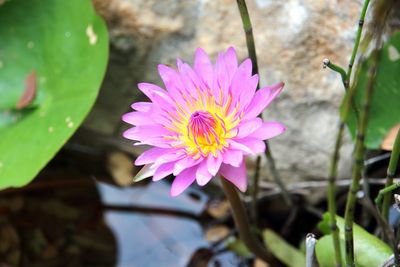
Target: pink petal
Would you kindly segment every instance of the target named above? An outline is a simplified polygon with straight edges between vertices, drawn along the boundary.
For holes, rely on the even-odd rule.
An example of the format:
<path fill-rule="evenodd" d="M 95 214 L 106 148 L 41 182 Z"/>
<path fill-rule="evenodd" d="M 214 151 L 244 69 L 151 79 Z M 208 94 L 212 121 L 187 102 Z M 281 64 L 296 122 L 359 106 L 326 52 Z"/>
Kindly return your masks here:
<path fill-rule="evenodd" d="M 214 75 L 215 73 L 214 80 L 214 81 L 212 89 L 214 89 L 214 95 L 217 96 L 219 95 L 219 91 L 221 88 L 223 96 L 227 96 L 230 83 L 230 82 L 224 59 L 224 54 L 220 53 L 219 54 L 216 61 Z"/>
<path fill-rule="evenodd" d="M 170 148 L 171 146 L 171 140 L 167 140 L 163 137 L 151 137 L 144 140 L 142 140 L 133 144 L 135 146 L 146 145 L 158 147 L 163 148 Z"/>
<path fill-rule="evenodd" d="M 252 64 L 250 59 L 246 59 L 238 68 L 234 75 L 232 79 L 230 90 L 235 100 L 238 100 L 240 95 L 243 93 L 246 88 L 247 90 L 247 82 L 251 75 Z M 244 92 L 247 93 L 247 91 Z"/>
<path fill-rule="evenodd" d="M 193 97 L 198 98 L 197 93 L 197 89 L 203 90 L 207 88 L 203 82 L 188 64 L 184 63 L 183 64 L 179 66 L 179 71 L 181 75 L 181 78 L 187 90 Z"/>
<path fill-rule="evenodd" d="M 153 181 L 157 181 L 162 179 L 171 174 L 172 174 L 175 163 L 176 162 L 169 162 L 163 164 L 158 167 L 153 176 Z"/>
<path fill-rule="evenodd" d="M 252 100 L 255 94 L 259 80 L 259 76 L 256 74 L 246 80 L 245 86 L 240 94 L 239 99 L 240 104 L 243 108 L 247 107 Z"/>
<path fill-rule="evenodd" d="M 284 125 L 278 122 L 275 122 L 272 121 L 268 122 L 263 122 L 262 126 L 251 134 L 250 133 L 249 137 L 258 139 L 263 140 L 272 138 L 283 133 L 286 129 Z"/>
<path fill-rule="evenodd" d="M 208 87 L 208 88 L 212 88 L 213 78 L 214 74 L 213 71 L 213 67 L 211 62 L 208 56 L 203 49 L 199 48 L 198 48 L 195 53 L 194 68 L 195 71 L 198 75 Z"/>
<path fill-rule="evenodd" d="M 258 139 L 247 137 L 242 139 L 236 140 L 236 141 L 242 144 L 247 147 L 251 150 L 253 154 L 260 154 L 265 152 L 265 148 L 266 148 L 264 141 L 262 141 Z"/>
<path fill-rule="evenodd" d="M 157 124 L 152 124 L 154 125 L 149 125 L 137 126 L 129 129 L 124 132 L 123 135 L 125 138 L 133 140 L 145 141 L 150 138 L 155 137 L 162 137 L 175 135 L 176 134 L 166 129 L 162 126 Z"/>
<path fill-rule="evenodd" d="M 197 160 L 196 160 L 191 157 L 186 156 L 186 157 L 183 158 L 175 163 L 173 174 L 174 175 L 176 176 L 183 171 L 183 170 L 196 165 L 200 163 L 203 159 L 202 158 Z"/>
<path fill-rule="evenodd" d="M 243 144 L 232 139 L 230 139 L 229 141 L 228 139 L 229 148 L 234 150 L 238 150 L 246 153 L 243 154 L 247 155 L 250 154 L 254 154 L 254 152 L 248 147 Z"/>
<path fill-rule="evenodd" d="M 217 157 L 215 157 L 210 153 L 207 159 L 207 168 L 209 172 L 212 176 L 215 176 L 218 172 L 223 160 L 222 155 L 219 155 L 218 153 Z"/>
<path fill-rule="evenodd" d="M 123 115 L 122 118 L 123 121 L 133 125 L 149 125 L 154 124 L 154 121 L 150 119 L 149 118 L 149 113 L 137 112 L 130 112 Z"/>
<path fill-rule="evenodd" d="M 284 83 L 282 82 L 277 84 L 270 87 L 265 87 L 257 91 L 254 96 L 252 100 L 248 106 L 245 111 L 245 114 L 242 120 L 245 120 L 253 118 L 260 114 L 269 104 L 281 91 L 283 89 Z"/>
<path fill-rule="evenodd" d="M 192 167 L 188 169 L 186 169 L 179 174 L 174 180 L 171 187 L 170 195 L 173 196 L 177 196 L 180 194 L 191 185 L 194 181 L 195 180 L 197 167 Z"/>
<path fill-rule="evenodd" d="M 239 124 L 237 128 L 238 128 L 238 132 L 236 138 L 241 138 L 246 137 L 254 132 L 261 127 L 263 123 L 261 119 L 257 117 L 253 119 Z"/>
<path fill-rule="evenodd" d="M 229 149 L 230 150 L 226 150 L 223 154 L 223 163 L 231 165 L 235 167 L 239 167 L 243 159 L 243 153 L 242 151 Z"/>
<path fill-rule="evenodd" d="M 168 162 L 172 162 L 172 161 L 176 163 L 177 161 L 182 159 L 183 158 L 187 156 L 180 150 L 172 149 L 174 150 L 170 153 L 167 153 L 158 157 L 155 162 L 156 165 L 160 165 Z"/>
<path fill-rule="evenodd" d="M 166 91 L 159 87 L 153 84 L 147 83 L 140 83 L 139 82 L 138 87 L 152 102 L 162 106 L 173 106 L 174 104 L 171 98 L 168 96 Z"/>
<path fill-rule="evenodd" d="M 158 158 L 166 154 L 169 154 L 175 151 L 175 149 L 173 149 L 153 147 L 148 150 L 144 152 L 136 159 L 135 164 L 136 165 L 142 165 L 151 163 L 155 162 Z"/>
<path fill-rule="evenodd" d="M 230 165 L 224 164 L 221 165 L 220 171 L 219 173 L 226 179 L 235 185 L 240 191 L 245 192 L 247 188 L 247 177 L 245 161 L 243 160 L 239 167 L 234 167 Z"/>
<path fill-rule="evenodd" d="M 151 108 L 151 107 L 153 104 L 149 102 L 136 102 L 131 105 L 132 109 L 137 110 L 135 111 L 148 112 Z"/>
<path fill-rule="evenodd" d="M 163 81 L 168 92 L 172 97 L 174 100 L 181 104 L 185 104 L 183 100 L 182 95 L 187 93 L 184 86 L 182 81 L 178 73 L 173 69 L 167 66 L 160 64 L 159 63 L 158 68 L 158 69 L 160 76 Z"/>
<path fill-rule="evenodd" d="M 213 176 L 211 174 L 208 170 L 207 163 L 207 161 L 205 160 L 198 165 L 196 173 L 196 180 L 198 184 L 198 185 L 203 186 L 209 182 Z"/>
<path fill-rule="evenodd" d="M 228 74 L 229 82 L 231 82 L 234 75 L 237 69 L 237 66 L 238 62 L 236 52 L 234 48 L 233 47 L 229 47 L 224 56 L 225 63 L 226 69 Z"/>

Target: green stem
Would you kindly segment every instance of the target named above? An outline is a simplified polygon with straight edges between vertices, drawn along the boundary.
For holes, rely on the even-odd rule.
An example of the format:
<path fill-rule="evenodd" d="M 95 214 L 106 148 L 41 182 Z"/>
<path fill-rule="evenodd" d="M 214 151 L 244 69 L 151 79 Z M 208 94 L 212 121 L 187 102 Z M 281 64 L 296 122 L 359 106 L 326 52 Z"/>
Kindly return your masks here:
<path fill-rule="evenodd" d="M 328 59 L 324 59 L 323 64 L 323 68 L 325 68 L 327 67 L 336 72 L 340 74 L 341 76 L 342 82 L 344 85 L 346 90 L 347 90 L 346 83 L 347 79 L 347 75 L 344 69 L 337 65 L 333 63 Z"/>
<path fill-rule="evenodd" d="M 395 141 L 393 146 L 391 155 L 388 168 L 387 171 L 387 178 L 385 188 L 389 187 L 393 184 L 393 180 L 397 167 L 399 159 L 400 151 L 400 128 L 397 133 Z M 383 199 L 382 209 L 382 215 L 386 220 L 388 219 L 388 215 L 389 207 L 391 200 L 391 196 L 390 194 L 386 194 Z"/>
<path fill-rule="evenodd" d="M 341 267 L 342 259 L 341 251 L 340 247 L 339 230 L 337 226 L 336 219 L 336 214 L 337 210 L 336 203 L 336 185 L 335 183 L 337 175 L 337 163 L 338 165 L 340 147 L 342 143 L 344 125 L 344 122 L 340 122 L 337 135 L 336 137 L 335 146 L 330 165 L 328 183 L 328 211 L 330 214 L 330 225 L 335 253 L 335 261 L 337 267 Z"/>
<path fill-rule="evenodd" d="M 383 198 L 387 196 L 388 194 L 389 193 L 399 188 L 400 188 L 400 183 L 396 183 L 394 184 L 392 183 L 391 185 L 387 186 L 379 191 L 378 195 L 375 199 L 375 203 L 377 206 L 378 207 L 381 205 L 382 199 Z M 386 219 L 388 218 L 383 217 Z"/>
<path fill-rule="evenodd" d="M 230 204 L 234 221 L 239 233 L 240 238 L 250 251 L 254 253 L 257 257 L 267 262 L 270 260 L 269 252 L 265 249 L 251 232 L 250 227 L 245 209 L 241 200 L 240 199 L 236 189 L 233 184 L 226 180 L 225 178 L 221 177 L 221 183 L 227 198 Z"/>
<path fill-rule="evenodd" d="M 369 5 L 370 0 L 365 0 L 362 8 L 359 20 L 357 32 L 355 42 L 353 48 L 352 53 L 348 67 L 347 76 L 347 81 L 345 87 L 347 84 L 347 88 L 349 87 L 351 78 L 352 70 L 357 53 L 359 46 L 360 41 L 364 23 L 365 16 Z"/>
<path fill-rule="evenodd" d="M 251 21 L 250 18 L 245 0 L 237 0 L 237 4 L 240 14 L 246 38 L 246 42 L 249 56 L 252 61 L 252 64 L 253 74 L 258 74 L 258 66 L 256 53 L 254 39 Z"/>
<path fill-rule="evenodd" d="M 366 90 L 364 98 L 364 104 L 360 116 L 357 129 L 358 129 L 355 146 L 352 176 L 352 182 L 348 194 L 345 212 L 345 240 L 346 262 L 347 266 L 354 266 L 354 240 L 353 231 L 354 213 L 356 201 L 356 194 L 359 190 L 360 185 L 361 173 L 363 168 L 364 148 L 364 142 L 368 119 L 369 112 L 374 86 L 376 74 L 376 67 L 378 59 L 378 51 L 374 51 L 371 56 L 372 62 L 369 71 L 369 76 Z M 350 104 L 350 101 L 346 102 Z"/>
<path fill-rule="evenodd" d="M 255 45 L 253 33 L 252 26 L 250 18 L 245 0 L 237 0 L 237 4 L 241 18 L 246 38 L 246 42 L 249 56 L 252 62 L 252 66 L 253 74 L 258 74 L 258 66 Z M 275 161 L 273 157 L 267 139 L 265 142 L 266 148 L 265 153 L 272 176 L 274 180 L 280 188 L 283 195 L 284 200 L 288 206 L 293 204 L 291 196 L 289 192 L 286 188 L 276 168 Z M 260 163 L 261 158 L 258 155 L 257 160 L 255 176 L 253 180 L 253 192 L 252 196 L 253 200 L 252 210 L 253 217 L 256 217 L 256 205 L 259 185 Z M 256 88 L 259 89 L 259 83 Z"/>
<path fill-rule="evenodd" d="M 329 175 L 328 198 L 328 208 L 330 215 L 330 225 L 332 232 L 333 243 L 335 250 L 335 256 L 336 266 L 340 267 L 342 260 L 339 237 L 339 233 L 336 222 L 336 214 L 337 210 L 336 205 L 336 189 L 335 182 L 337 178 L 337 167 L 340 156 L 340 149 L 343 137 L 343 133 L 351 105 L 354 101 L 353 97 L 354 93 L 354 87 L 350 90 L 348 90 L 351 82 L 352 69 L 358 49 L 361 37 L 366 12 L 370 1 L 369 0 L 365 0 L 361 11 L 357 33 L 350 60 L 346 74 L 341 67 L 340 67 L 328 61 L 324 60 L 324 64 L 340 74 L 342 79 L 343 85 L 347 94 L 347 100 L 344 104 L 345 108 L 344 109 L 343 116 L 341 116 L 336 139 L 334 151 L 332 155 L 330 166 Z M 348 258 L 347 262 L 354 262 L 354 252 L 351 244 L 350 252 L 346 252 L 346 259 Z M 352 236 L 352 229 L 351 234 Z"/>

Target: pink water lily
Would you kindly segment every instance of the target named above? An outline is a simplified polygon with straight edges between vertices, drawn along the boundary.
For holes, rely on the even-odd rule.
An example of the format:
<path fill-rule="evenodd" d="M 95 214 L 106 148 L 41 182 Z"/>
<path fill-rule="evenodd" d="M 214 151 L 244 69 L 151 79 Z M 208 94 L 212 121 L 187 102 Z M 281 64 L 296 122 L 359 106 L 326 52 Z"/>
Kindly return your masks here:
<path fill-rule="evenodd" d="M 246 165 L 243 157 L 263 153 L 266 149 L 263 141 L 278 135 L 285 131 L 285 127 L 281 123 L 273 121 L 264 121 L 258 116 L 281 91 L 284 84 L 282 83 L 256 90 L 259 79 L 258 75 L 252 75 L 252 65 L 251 60 L 247 59 L 239 65 L 234 48 L 230 48 L 224 53 L 220 53 L 214 66 L 203 49 L 198 48 L 195 55 L 194 68 L 178 59 L 177 64 L 177 70 L 164 65 L 159 65 L 158 70 L 166 90 L 156 85 L 148 83 L 138 83 L 138 87 L 152 102 L 137 102 L 132 104 L 133 111 L 122 116 L 124 121 L 135 126 L 124 132 L 124 137 L 130 139 L 139 141 L 134 145 L 147 145 L 152 147 L 136 158 L 135 165 L 145 165 L 134 179 L 138 180 L 152 176 L 155 182 L 172 174 L 175 176 L 171 189 L 171 195 L 176 196 L 180 194 L 196 180 L 200 186 L 207 184 L 213 177 L 219 174 L 231 182 L 241 191 L 245 191 L 247 187 Z"/>

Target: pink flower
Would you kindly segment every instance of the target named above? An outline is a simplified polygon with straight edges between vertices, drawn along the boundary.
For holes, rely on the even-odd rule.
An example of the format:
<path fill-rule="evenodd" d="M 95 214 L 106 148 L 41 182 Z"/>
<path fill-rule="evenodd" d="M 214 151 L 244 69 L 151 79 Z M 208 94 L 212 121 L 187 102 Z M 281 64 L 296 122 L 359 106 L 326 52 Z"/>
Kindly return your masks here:
<path fill-rule="evenodd" d="M 138 87 L 152 102 L 139 102 L 133 103 L 132 107 L 135 111 L 125 114 L 122 119 L 126 122 L 136 126 L 124 132 L 124 138 L 140 141 L 134 145 L 148 145 L 152 147 L 140 155 L 135 162 L 136 165 L 145 165 L 135 178 L 137 180 L 153 176 L 153 180 L 157 181 L 171 174 L 175 176 L 171 189 L 171 195 L 176 196 L 180 194 L 196 180 L 201 187 L 206 184 L 218 173 L 231 182 L 243 192 L 247 187 L 247 180 L 244 156 L 259 154 L 265 152 L 265 145 L 263 141 L 278 135 L 285 131 L 285 127 L 278 122 L 268 121 L 263 121 L 258 116 L 281 91 L 284 84 L 279 83 L 270 87 L 265 87 L 257 91 L 258 75 L 252 75 L 252 64 L 250 59 L 246 59 L 243 63 L 238 66 L 237 57 L 234 48 L 230 48 L 224 53 L 219 54 L 214 66 L 207 55 L 200 47 L 195 54 L 194 70 L 187 64 L 178 59 L 177 64 L 178 71 L 165 65 L 158 65 L 159 73 L 164 83 L 166 90 L 150 83 L 138 83 Z"/>

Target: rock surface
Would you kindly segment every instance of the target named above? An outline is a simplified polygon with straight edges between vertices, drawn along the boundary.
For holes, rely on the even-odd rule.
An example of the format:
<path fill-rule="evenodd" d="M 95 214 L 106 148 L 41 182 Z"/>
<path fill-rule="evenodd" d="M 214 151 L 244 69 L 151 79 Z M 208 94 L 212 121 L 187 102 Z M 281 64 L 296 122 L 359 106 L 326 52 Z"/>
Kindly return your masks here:
<path fill-rule="evenodd" d="M 281 81 L 286 83 L 285 89 L 281 96 L 265 111 L 264 118 L 268 120 L 279 120 L 287 125 L 287 133 L 270 141 L 271 148 L 282 176 L 291 181 L 303 179 L 325 179 L 337 129 L 338 109 L 343 92 L 340 77 L 331 71 L 322 69 L 322 60 L 327 57 L 336 63 L 345 66 L 350 54 L 357 24 L 360 5 L 359 1 L 321 0 L 291 0 L 285 1 L 263 0 L 247 0 L 248 6 L 253 26 L 262 86 Z M 247 56 L 245 38 L 235 0 L 162 0 L 94 0 L 95 7 L 105 19 L 109 28 L 111 40 L 111 48 L 109 68 L 97 104 L 85 123 L 85 127 L 102 133 L 118 135 L 127 127 L 120 122 L 120 115 L 129 110 L 129 104 L 144 97 L 137 90 L 136 83 L 142 81 L 160 83 L 156 67 L 158 63 L 174 64 L 177 57 L 189 62 L 193 61 L 194 50 L 198 47 L 203 47 L 214 59 L 218 52 L 234 45 L 241 60 Z M 340 177 L 348 177 L 352 145 L 347 139 L 342 149 L 342 159 L 340 165 Z M 264 170 L 263 176 L 268 177 L 268 171 Z"/>

